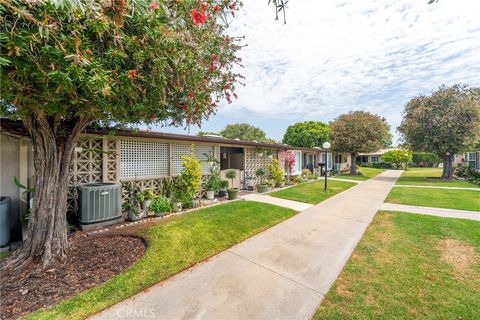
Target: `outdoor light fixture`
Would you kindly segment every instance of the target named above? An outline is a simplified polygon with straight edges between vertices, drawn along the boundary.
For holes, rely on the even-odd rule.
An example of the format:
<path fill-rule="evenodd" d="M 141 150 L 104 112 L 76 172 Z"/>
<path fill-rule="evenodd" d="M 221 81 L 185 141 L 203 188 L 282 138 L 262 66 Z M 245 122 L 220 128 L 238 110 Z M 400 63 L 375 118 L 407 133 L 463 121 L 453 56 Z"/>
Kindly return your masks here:
<path fill-rule="evenodd" d="M 328 164 L 328 150 L 330 147 L 331 146 L 329 142 L 325 142 L 324 144 L 323 142 L 323 147 L 325 151 L 325 177 L 324 190 L 326 193 L 327 189 L 327 182 Z"/>

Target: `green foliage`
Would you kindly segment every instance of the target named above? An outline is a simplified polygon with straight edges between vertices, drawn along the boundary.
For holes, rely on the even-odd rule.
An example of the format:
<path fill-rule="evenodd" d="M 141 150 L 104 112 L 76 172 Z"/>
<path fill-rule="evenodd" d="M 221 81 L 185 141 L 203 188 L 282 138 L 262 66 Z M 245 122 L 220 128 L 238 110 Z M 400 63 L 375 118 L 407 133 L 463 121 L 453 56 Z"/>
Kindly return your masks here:
<path fill-rule="evenodd" d="M 336 118 L 330 125 L 330 131 L 329 135 L 333 150 L 339 152 L 357 153 L 364 152 L 371 152 L 376 151 L 383 147 L 390 145 L 391 139 L 390 128 L 386 121 L 383 117 L 364 111 L 354 111 L 347 114 L 343 114 Z"/>
<path fill-rule="evenodd" d="M 214 170 L 210 175 L 208 180 L 207 181 L 205 186 L 206 190 L 211 191 L 218 191 L 220 190 L 222 181 L 219 174 L 218 170 Z M 227 184 L 228 186 L 228 182 L 227 180 Z"/>
<path fill-rule="evenodd" d="M 412 162 L 412 153 L 411 151 L 403 150 L 390 150 L 383 154 L 381 158 L 384 162 L 391 163 L 395 166 L 394 167 L 398 169 L 402 167 L 402 165 L 407 163 Z"/>
<path fill-rule="evenodd" d="M 255 140 L 259 142 L 263 142 L 267 140 L 266 133 L 259 128 L 245 123 L 238 123 L 234 124 L 227 125 L 221 132 L 220 130 L 220 135 L 226 138 L 231 139 L 238 139 L 247 141 L 251 141 Z"/>
<path fill-rule="evenodd" d="M 480 141 L 480 88 L 471 88 L 458 84 L 450 87 L 442 86 L 428 96 L 421 95 L 412 99 L 406 104 L 402 122 L 398 129 L 411 149 L 426 152 L 434 153 L 443 159 L 449 154 L 451 156 L 465 151 Z"/>
<path fill-rule="evenodd" d="M 163 213 L 170 212 L 172 209 L 170 199 L 163 197 L 156 197 L 152 202 L 149 207 L 149 209 L 158 214 Z"/>
<path fill-rule="evenodd" d="M 265 169 L 261 168 L 259 168 L 255 171 L 255 175 L 259 178 L 260 178 L 260 183 L 263 184 L 266 173 Z"/>
<path fill-rule="evenodd" d="M 228 188 L 229 184 L 228 180 L 221 180 L 220 183 L 220 189 L 223 190 Z"/>
<path fill-rule="evenodd" d="M 140 215 L 141 211 L 141 203 L 144 199 L 142 191 L 136 183 L 132 182 L 128 182 L 124 184 L 124 188 L 127 194 L 125 201 L 123 201 L 122 206 L 123 210 L 132 213 L 136 216 Z"/>
<path fill-rule="evenodd" d="M 288 127 L 283 137 L 283 143 L 298 147 L 306 147 L 310 148 L 317 147 L 322 147 L 323 143 L 327 141 L 329 130 L 329 126 L 323 122 L 315 121 L 306 121 L 297 123 Z"/>
<path fill-rule="evenodd" d="M 200 191 L 201 185 L 201 178 L 202 178 L 200 161 L 197 160 L 193 154 L 187 156 L 181 156 L 183 169 L 180 175 L 180 188 L 182 193 L 184 193 L 193 199 L 194 195 Z"/>
<path fill-rule="evenodd" d="M 390 169 L 392 168 L 392 164 L 387 162 L 379 162 L 375 163 L 370 162 L 362 164 L 363 167 L 373 168 L 380 169 Z"/>
<path fill-rule="evenodd" d="M 143 190 L 143 195 L 146 200 L 154 200 L 156 198 L 154 192 L 150 189 L 147 189 Z"/>
<path fill-rule="evenodd" d="M 173 125 L 196 124 L 215 111 L 216 105 L 223 96 L 229 98 L 235 88 L 234 82 L 238 75 L 231 71 L 237 60 L 236 53 L 240 47 L 236 40 L 227 36 L 225 24 L 219 24 L 221 15 L 227 10 L 230 2 L 240 5 L 237 1 L 219 2 L 212 0 L 204 1 L 208 17 L 203 23 L 195 24 L 192 18 L 192 10 L 201 7 L 197 1 L 157 1 L 153 7 L 146 1 L 105 1 L 85 0 L 74 5 L 70 2 L 58 1 L 1 1 L 0 6 L 2 28 L 0 33 L 1 51 L 0 101 L 3 115 L 35 120 L 38 115 L 53 117 L 58 122 L 50 124 L 52 129 L 68 128 L 79 119 L 112 121 L 116 123 L 145 123 L 170 121 Z M 214 5 L 221 7 L 218 12 L 213 10 Z"/>
<path fill-rule="evenodd" d="M 270 177 L 273 181 L 275 185 L 276 186 L 280 186 L 284 180 L 284 174 L 281 168 L 277 159 L 273 159 L 269 165 L 268 169 Z"/>
<path fill-rule="evenodd" d="M 227 179 L 230 179 L 231 181 L 231 185 L 233 189 L 233 179 L 235 179 L 237 174 L 236 170 L 231 169 L 227 171 L 225 175 Z"/>
<path fill-rule="evenodd" d="M 412 155 L 412 162 L 415 163 L 437 163 L 441 161 L 440 157 L 436 154 L 435 153 L 421 152 L 413 152 Z"/>
<path fill-rule="evenodd" d="M 173 196 L 175 185 L 175 184 L 170 178 L 166 178 L 162 180 L 161 190 L 160 191 L 160 195 L 161 195 L 167 198 L 172 198 Z"/>

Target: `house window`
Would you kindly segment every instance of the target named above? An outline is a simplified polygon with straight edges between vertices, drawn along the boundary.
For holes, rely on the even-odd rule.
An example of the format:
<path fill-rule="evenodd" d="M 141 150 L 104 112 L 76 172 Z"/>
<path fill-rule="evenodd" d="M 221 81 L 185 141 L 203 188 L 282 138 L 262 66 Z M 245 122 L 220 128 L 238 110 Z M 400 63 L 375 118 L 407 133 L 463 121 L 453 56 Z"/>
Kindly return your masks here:
<path fill-rule="evenodd" d="M 164 176 L 168 175 L 168 144 L 166 143 L 146 141 L 130 140 L 122 140 L 120 143 L 120 178 L 152 177 L 155 176 Z"/>
<path fill-rule="evenodd" d="M 379 156 L 371 156 L 370 160 L 371 160 L 372 163 L 378 163 L 379 161 Z"/>
<path fill-rule="evenodd" d="M 476 153 L 474 152 L 467 152 L 466 155 L 466 162 L 467 162 L 469 167 L 474 168 L 476 167 Z"/>

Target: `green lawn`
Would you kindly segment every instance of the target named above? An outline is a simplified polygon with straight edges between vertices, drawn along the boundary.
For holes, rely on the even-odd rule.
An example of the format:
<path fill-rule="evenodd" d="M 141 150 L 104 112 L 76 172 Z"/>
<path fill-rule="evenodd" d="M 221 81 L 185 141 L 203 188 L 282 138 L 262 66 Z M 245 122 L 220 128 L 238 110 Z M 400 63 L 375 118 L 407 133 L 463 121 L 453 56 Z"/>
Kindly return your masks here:
<path fill-rule="evenodd" d="M 303 202 L 305 203 L 316 204 L 330 197 L 351 187 L 355 185 L 355 183 L 340 181 L 329 180 L 328 185 L 327 192 L 324 192 L 324 180 L 320 181 L 312 182 L 308 183 L 304 183 L 285 189 L 269 193 L 270 196 Z"/>
<path fill-rule="evenodd" d="M 390 192 L 385 201 L 385 202 L 421 206 L 466 210 L 480 211 L 480 192 L 473 190 L 462 190 L 446 189 L 424 188 L 399 187 L 394 187 Z"/>
<path fill-rule="evenodd" d="M 436 186 L 459 187 L 470 187 L 474 188 L 479 186 L 467 181 L 455 180 L 449 181 L 440 179 L 442 172 L 442 168 L 409 168 L 408 171 L 404 171 L 404 172 L 397 182 L 397 184 L 406 185 L 425 185 Z"/>
<path fill-rule="evenodd" d="M 363 174 L 361 175 L 355 175 L 343 174 L 336 176 L 334 176 L 342 179 L 346 179 L 360 181 L 367 180 L 378 175 L 379 174 L 385 171 L 385 169 L 370 168 L 364 167 L 360 167 L 356 170 L 359 171 Z"/>
<path fill-rule="evenodd" d="M 314 319 L 474 319 L 480 319 L 480 222 L 458 219 L 450 219 L 404 213 L 393 213 L 379 212 L 356 248 L 349 261 L 315 314 Z"/>
<path fill-rule="evenodd" d="M 30 319 L 83 319 L 135 294 L 229 247 L 294 215 L 295 211 L 263 203 L 243 201 L 237 201 L 204 209 L 166 220 L 141 230 L 139 234 L 145 237 L 149 243 L 146 254 L 135 263 L 125 272 L 113 278 L 102 285 L 80 294 L 49 309 L 36 311 L 26 317 Z"/>

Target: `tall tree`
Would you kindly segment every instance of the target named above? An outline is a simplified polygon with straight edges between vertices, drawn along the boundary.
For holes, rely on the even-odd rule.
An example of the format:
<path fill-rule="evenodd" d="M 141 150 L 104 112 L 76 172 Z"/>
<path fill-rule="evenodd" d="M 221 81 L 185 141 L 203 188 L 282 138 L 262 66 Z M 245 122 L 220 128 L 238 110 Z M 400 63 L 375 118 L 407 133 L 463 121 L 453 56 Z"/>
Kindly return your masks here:
<path fill-rule="evenodd" d="M 232 69 L 237 60 L 236 51 L 240 48 L 237 40 L 228 36 L 219 17 L 236 9 L 237 1 L 201 1 L 127 0 L 99 1 L 92 0 L 76 1 L 11 1 L 0 1 L 0 64 L 1 68 L 0 89 L 1 115 L 22 120 L 30 135 L 34 150 L 35 192 L 33 207 L 29 223 L 29 236 L 20 253 L 12 262 L 21 265 L 37 261 L 46 266 L 54 261 L 65 257 L 68 245 L 65 219 L 70 161 L 81 132 L 92 122 L 123 124 L 157 123 L 178 126 L 198 124 L 214 112 L 219 101 L 225 96 L 228 100 L 234 89 L 237 76 Z"/>
<path fill-rule="evenodd" d="M 383 117 L 364 111 L 354 111 L 347 114 L 343 114 L 336 118 L 330 125 L 330 141 L 332 145 L 332 150 L 339 152 L 348 152 L 351 156 L 350 174 L 357 175 L 356 166 L 356 158 L 360 152 L 372 152 L 389 145 L 391 142 L 391 137 L 390 128 L 386 121 Z"/>
<path fill-rule="evenodd" d="M 246 123 L 238 123 L 236 124 L 230 124 L 225 127 L 221 132 L 220 130 L 220 135 L 226 138 L 231 139 L 239 139 L 249 141 L 257 140 L 255 141 L 262 142 L 267 141 L 266 133 L 261 129 Z"/>
<path fill-rule="evenodd" d="M 329 129 L 328 125 L 322 122 L 318 121 L 307 121 L 296 123 L 288 127 L 283 137 L 283 142 L 292 146 L 301 147 L 307 147 L 311 148 L 316 147 L 322 147 L 323 143 L 327 141 Z"/>
<path fill-rule="evenodd" d="M 452 179 L 452 165 L 454 155 L 465 151 L 480 141 L 480 88 L 471 88 L 467 86 L 457 84 L 449 87 L 443 86 L 428 96 L 421 95 L 412 99 L 406 104 L 401 125 L 398 129 L 411 149 L 418 151 L 430 152 L 438 155 L 443 161 L 442 179 Z"/>

